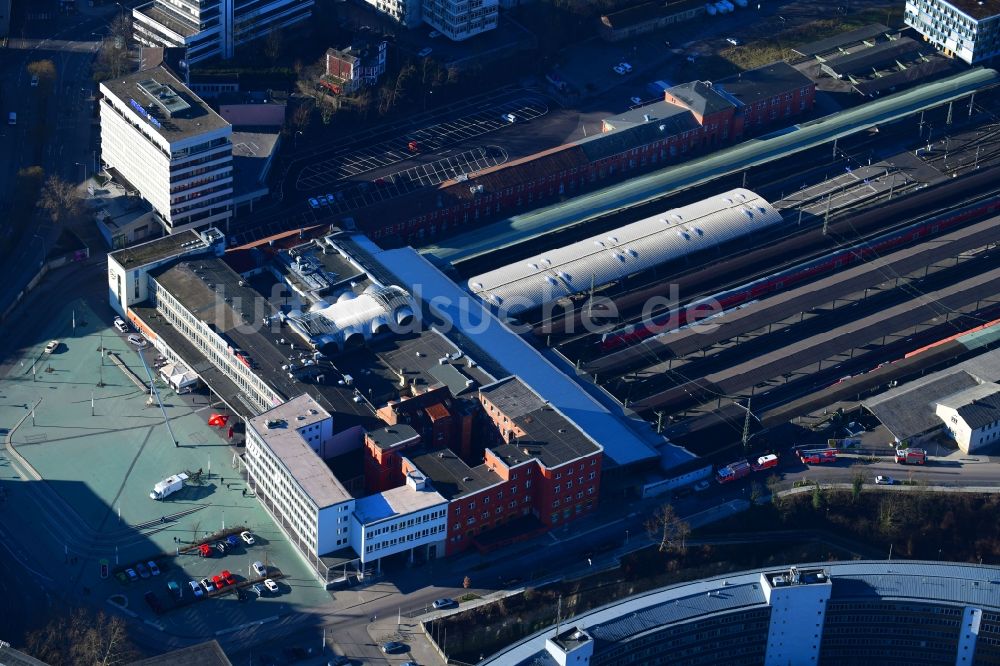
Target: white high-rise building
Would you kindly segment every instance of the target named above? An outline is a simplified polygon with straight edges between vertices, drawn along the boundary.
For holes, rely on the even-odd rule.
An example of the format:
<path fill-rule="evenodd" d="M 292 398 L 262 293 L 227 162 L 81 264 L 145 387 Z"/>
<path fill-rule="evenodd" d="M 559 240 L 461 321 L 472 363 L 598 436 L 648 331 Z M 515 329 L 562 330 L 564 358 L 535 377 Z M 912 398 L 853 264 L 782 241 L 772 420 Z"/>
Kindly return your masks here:
<path fill-rule="evenodd" d="M 232 127 L 180 82 L 168 69 L 160 66 L 100 83 L 101 153 L 102 161 L 113 177 L 129 190 L 134 190 L 152 205 L 167 233 L 212 227 L 226 229 L 232 216 L 233 178 Z"/>
<path fill-rule="evenodd" d="M 461 41 L 496 28 L 499 20 L 499 0 L 424 0 L 422 10 L 423 20 L 447 37 L 455 41 Z"/>
<path fill-rule="evenodd" d="M 953 56 L 971 64 L 988 60 L 1000 54 L 1000 0 L 906 0 L 903 21 L 923 35 L 924 39 L 944 51 L 946 55 Z"/>
<path fill-rule="evenodd" d="M 314 0 L 154 0 L 133 10 L 134 36 L 142 45 L 162 47 L 187 47 L 187 63 L 192 64 L 214 57 L 231 58 L 238 46 L 265 36 L 274 31 L 310 18 Z"/>

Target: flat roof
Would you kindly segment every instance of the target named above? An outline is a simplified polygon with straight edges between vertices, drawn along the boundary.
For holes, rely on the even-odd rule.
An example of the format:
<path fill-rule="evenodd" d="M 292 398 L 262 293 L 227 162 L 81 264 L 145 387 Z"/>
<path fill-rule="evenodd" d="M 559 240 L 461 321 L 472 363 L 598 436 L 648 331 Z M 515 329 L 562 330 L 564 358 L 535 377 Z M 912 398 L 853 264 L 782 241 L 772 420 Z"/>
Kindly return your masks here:
<path fill-rule="evenodd" d="M 307 395 L 300 395 L 264 413 L 249 420 L 248 424 L 261 438 L 317 507 L 321 509 L 352 499 L 351 495 L 297 430 L 311 422 L 330 418 L 330 414 L 321 408 L 317 402 Z"/>
<path fill-rule="evenodd" d="M 484 464 L 471 467 L 448 448 L 429 452 L 417 452 L 406 456 L 432 483 L 436 491 L 449 500 L 466 496 L 503 482 L 503 478 Z"/>
<path fill-rule="evenodd" d="M 514 465 L 535 457 L 546 467 L 550 469 L 579 458 L 599 452 L 602 448 L 580 430 L 577 426 L 540 397 L 517 377 L 508 377 L 488 386 L 481 388 L 480 392 L 495 405 L 516 425 L 525 432 L 524 436 L 504 445 L 489 448 L 508 465 Z"/>
<path fill-rule="evenodd" d="M 366 433 L 367 437 L 379 448 L 383 450 L 389 449 L 399 444 L 407 442 L 419 437 L 419 433 L 410 425 L 403 423 L 398 424 L 375 429 L 371 430 Z"/>
<path fill-rule="evenodd" d="M 851 45 L 891 31 L 888 27 L 879 23 L 874 23 L 823 39 L 793 48 L 792 51 L 804 56 L 820 55 L 840 48 Z"/>
<path fill-rule="evenodd" d="M 204 133 L 232 126 L 189 89 L 165 67 L 161 65 L 149 69 L 129 74 L 123 77 L 102 81 L 100 85 L 116 97 L 134 113 L 138 119 L 169 142 L 174 142 Z M 140 84 L 144 84 L 151 80 L 163 86 L 167 86 L 177 95 L 177 99 L 171 101 L 179 110 L 171 115 L 167 114 L 157 102 L 140 88 Z M 147 119 L 138 117 L 139 112 L 130 106 L 130 99 L 136 102 L 155 120 L 155 124 Z"/>
<path fill-rule="evenodd" d="M 571 368 L 561 369 L 501 322 L 479 302 L 410 247 L 380 252 L 378 259 L 393 270 L 412 294 L 434 295 L 436 316 L 441 319 L 445 336 L 458 338 L 467 352 L 488 356 L 508 375 L 515 375 L 563 413 L 569 415 L 579 428 L 604 447 L 606 454 L 618 464 L 622 465 L 658 457 L 654 446 L 667 445 L 667 464 L 675 464 L 691 458 L 691 454 L 679 447 L 672 446 L 651 432 L 647 423 L 637 420 L 633 426 L 646 432 L 644 437 L 626 423 L 627 417 L 615 414 L 567 375 Z"/>
<path fill-rule="evenodd" d="M 714 86 L 747 105 L 794 90 L 813 85 L 813 81 L 799 70 L 783 61 L 779 61 L 716 81 Z"/>
<path fill-rule="evenodd" d="M 365 497 L 356 501 L 354 511 L 356 517 L 366 526 L 395 516 L 411 514 L 426 509 L 447 504 L 447 499 L 429 485 L 419 490 L 404 485 L 383 492 Z"/>
<path fill-rule="evenodd" d="M 234 189 L 237 196 L 260 189 L 267 175 L 267 167 L 278 143 L 280 135 L 277 131 L 273 132 L 234 130 L 231 137 L 233 151 Z"/>
<path fill-rule="evenodd" d="M 195 230 L 187 230 L 182 232 L 166 236 L 134 246 L 112 252 L 108 255 L 126 269 L 137 268 L 171 258 L 186 250 L 194 252 L 201 250 L 206 250 L 210 247 Z"/>
<path fill-rule="evenodd" d="M 338 416 L 334 425 L 339 432 L 357 424 L 368 430 L 380 423 L 364 401 L 355 401 L 354 388 L 339 384 L 344 375 L 332 360 L 319 360 L 309 367 L 302 364 L 311 358 L 312 351 L 303 344 L 294 347 L 280 342 L 289 333 L 276 325 L 261 323 L 264 316 L 270 317 L 278 312 L 280 303 L 272 303 L 231 268 L 221 259 L 211 255 L 183 260 L 153 273 L 153 278 L 170 293 L 196 317 L 210 325 L 214 331 L 249 358 L 255 373 L 285 400 L 302 393 L 309 393 L 327 411 Z M 296 363 L 299 370 L 292 379 L 283 366 Z M 267 274 L 259 279 L 269 279 L 271 275 Z M 318 379 L 322 374 L 324 381 Z"/>
<path fill-rule="evenodd" d="M 173 32 L 184 37 L 189 37 L 195 35 L 198 31 L 191 25 L 178 19 L 170 12 L 165 10 L 156 2 L 150 2 L 150 3 L 134 8 L 133 11 L 144 15 L 150 18 L 151 20 L 164 26 Z"/>
<path fill-rule="evenodd" d="M 969 16 L 978 20 L 1000 15 L 1000 0 L 949 0 L 943 4 L 950 5 Z"/>

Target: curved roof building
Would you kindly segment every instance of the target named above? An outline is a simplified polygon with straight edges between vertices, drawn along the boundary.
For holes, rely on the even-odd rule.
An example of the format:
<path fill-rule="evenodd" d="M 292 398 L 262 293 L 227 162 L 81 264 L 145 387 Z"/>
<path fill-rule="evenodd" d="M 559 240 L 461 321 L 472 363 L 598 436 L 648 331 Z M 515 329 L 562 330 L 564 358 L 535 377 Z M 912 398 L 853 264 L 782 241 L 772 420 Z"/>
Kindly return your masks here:
<path fill-rule="evenodd" d="M 611 232 L 592 237 L 473 277 L 468 280 L 468 289 L 488 304 L 511 314 L 533 309 L 567 296 L 588 291 L 679 258 L 767 229 L 782 222 L 781 215 L 769 202 L 750 190 L 737 188 L 713 197 L 626 225 Z"/>
<path fill-rule="evenodd" d="M 656 665 L 827 665 L 939 665 L 974 666 L 1000 663 L 1000 567 L 917 561 L 854 561 L 799 565 L 786 568 L 749 571 L 667 587 L 610 604 L 563 623 L 562 630 L 546 629 L 480 663 L 496 666 L 605 666 L 631 664 Z"/>

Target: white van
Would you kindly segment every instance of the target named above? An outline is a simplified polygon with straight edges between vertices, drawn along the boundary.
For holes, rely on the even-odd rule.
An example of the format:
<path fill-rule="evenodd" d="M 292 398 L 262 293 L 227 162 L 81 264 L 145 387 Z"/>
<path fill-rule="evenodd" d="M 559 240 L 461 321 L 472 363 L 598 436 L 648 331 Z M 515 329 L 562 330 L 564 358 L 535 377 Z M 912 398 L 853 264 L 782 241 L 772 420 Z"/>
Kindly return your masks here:
<path fill-rule="evenodd" d="M 11 125 L 16 125 L 17 117 L 16 112 L 11 111 L 13 112 L 9 112 L 8 119 L 8 124 Z"/>

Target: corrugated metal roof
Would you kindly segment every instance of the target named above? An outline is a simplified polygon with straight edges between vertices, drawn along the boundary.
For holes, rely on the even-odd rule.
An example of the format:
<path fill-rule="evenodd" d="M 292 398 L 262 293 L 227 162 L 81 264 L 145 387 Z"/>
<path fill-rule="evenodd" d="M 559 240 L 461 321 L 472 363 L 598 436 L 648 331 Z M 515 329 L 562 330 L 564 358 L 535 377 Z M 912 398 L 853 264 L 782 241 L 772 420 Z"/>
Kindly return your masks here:
<path fill-rule="evenodd" d="M 467 283 L 469 290 L 487 303 L 511 314 L 531 309 L 566 296 L 599 287 L 676 259 L 776 225 L 783 219 L 770 203 L 750 190 L 737 189 L 627 225 L 609 233 L 596 236 L 470 278 Z"/>

